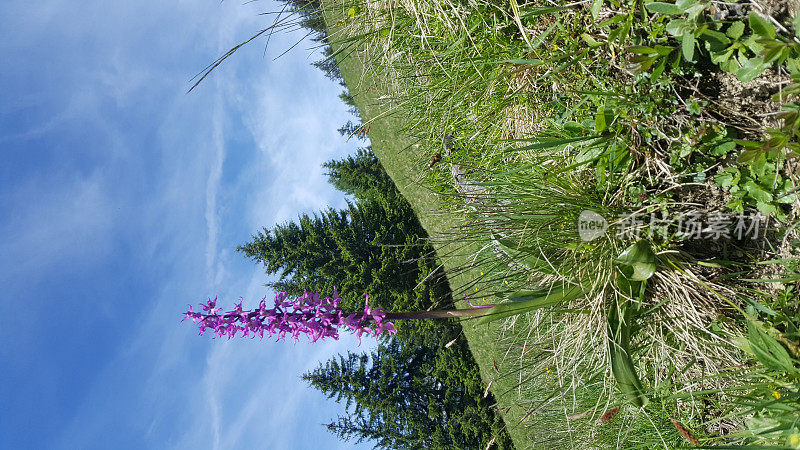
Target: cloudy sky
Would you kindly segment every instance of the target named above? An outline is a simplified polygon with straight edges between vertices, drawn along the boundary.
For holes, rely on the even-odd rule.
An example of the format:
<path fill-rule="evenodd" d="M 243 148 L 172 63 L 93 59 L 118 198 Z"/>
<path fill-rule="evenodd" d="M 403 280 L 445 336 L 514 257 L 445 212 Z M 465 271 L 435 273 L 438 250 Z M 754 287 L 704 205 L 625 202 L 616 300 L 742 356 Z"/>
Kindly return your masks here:
<path fill-rule="evenodd" d="M 307 42 L 277 60 L 272 60 L 302 37 L 303 33 L 274 35 L 265 53 L 264 39 L 244 48 L 189 94 L 190 78 L 222 53 L 264 27 L 270 19 L 258 13 L 277 9 L 276 2 L 221 2 L 217 0 L 140 0 L 127 2 L 46 0 L 35 2 L 7 0 L 0 2 L 0 284 L 3 292 L 0 322 L 0 448 L 255 448 L 286 449 L 354 448 L 339 442 L 320 425 L 339 413 L 341 408 L 301 382 L 299 376 L 333 354 L 358 347 L 353 338 L 331 343 L 211 340 L 180 319 L 187 306 L 217 295 L 226 306 L 242 295 L 250 305 L 273 293 L 264 287 L 265 274 L 233 249 L 260 229 L 327 206 L 343 207 L 344 197 L 327 186 L 320 163 L 352 153 L 357 145 L 345 142 L 335 130 L 350 117 L 336 96 L 341 89 L 308 64 L 315 59 Z"/>

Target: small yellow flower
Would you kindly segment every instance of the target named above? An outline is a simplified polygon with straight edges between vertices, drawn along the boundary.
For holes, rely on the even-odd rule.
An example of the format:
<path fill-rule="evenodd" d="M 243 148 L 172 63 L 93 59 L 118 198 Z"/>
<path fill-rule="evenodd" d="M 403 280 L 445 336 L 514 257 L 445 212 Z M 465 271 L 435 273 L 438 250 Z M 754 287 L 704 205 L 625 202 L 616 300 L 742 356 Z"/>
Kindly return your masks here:
<path fill-rule="evenodd" d="M 546 369 L 546 373 L 548 374 L 552 372 L 550 368 L 548 366 Z"/>
<path fill-rule="evenodd" d="M 555 45 L 554 43 L 554 50 L 558 50 L 559 49 L 558 45 Z"/>
<path fill-rule="evenodd" d="M 484 272 L 481 272 L 480 275 L 483 276 L 484 274 Z"/>
<path fill-rule="evenodd" d="M 504 282 L 507 286 L 509 284 L 507 280 L 504 280 Z"/>
<path fill-rule="evenodd" d="M 800 434 L 795 433 L 790 436 L 789 440 L 789 444 L 794 447 L 799 447 L 800 445 Z"/>
<path fill-rule="evenodd" d="M 781 394 L 777 391 L 773 391 L 772 393 L 773 397 L 777 400 L 781 398 Z"/>

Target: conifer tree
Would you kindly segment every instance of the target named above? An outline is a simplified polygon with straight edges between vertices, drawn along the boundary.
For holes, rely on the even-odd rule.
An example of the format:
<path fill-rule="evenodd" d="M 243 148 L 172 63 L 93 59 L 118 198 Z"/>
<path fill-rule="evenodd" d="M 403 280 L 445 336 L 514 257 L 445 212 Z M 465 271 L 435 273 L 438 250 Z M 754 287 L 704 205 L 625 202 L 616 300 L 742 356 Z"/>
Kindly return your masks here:
<path fill-rule="evenodd" d="M 455 346 L 445 350 L 433 330 L 412 343 L 392 341 L 382 344 L 370 355 L 349 353 L 329 361 L 303 376 L 304 380 L 327 395 L 346 406 L 348 413 L 329 425 L 329 429 L 343 439 L 370 440 L 379 448 L 431 448 L 442 449 L 485 448 L 492 438 L 498 448 L 512 448 L 511 442 L 498 415 L 490 407 L 492 400 L 483 398 L 477 370 L 470 370 L 455 362 L 467 356 L 466 342 L 462 339 Z"/>

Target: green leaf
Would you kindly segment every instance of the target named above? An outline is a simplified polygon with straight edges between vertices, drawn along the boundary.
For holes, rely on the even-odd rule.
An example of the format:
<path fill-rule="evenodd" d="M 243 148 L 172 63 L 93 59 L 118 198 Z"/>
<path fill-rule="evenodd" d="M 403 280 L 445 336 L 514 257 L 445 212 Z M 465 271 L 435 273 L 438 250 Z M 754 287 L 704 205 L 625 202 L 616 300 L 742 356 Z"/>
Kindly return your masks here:
<path fill-rule="evenodd" d="M 711 51 L 716 52 L 725 49 L 731 42 L 729 38 L 723 33 L 708 29 L 701 33 L 699 37 L 703 40 L 709 44 Z"/>
<path fill-rule="evenodd" d="M 749 197 L 759 202 L 766 203 L 771 203 L 773 198 L 771 194 L 763 189 L 757 184 L 752 180 L 748 180 L 743 187 L 747 192 Z"/>
<path fill-rule="evenodd" d="M 758 201 L 757 200 L 756 206 L 757 210 L 763 214 L 766 215 L 778 214 L 778 210 L 774 204 Z"/>
<path fill-rule="evenodd" d="M 486 313 L 479 319 L 478 323 L 487 323 L 507 317 L 537 310 L 543 308 L 557 305 L 563 302 L 568 302 L 577 298 L 583 295 L 582 289 L 578 286 L 574 286 L 567 288 L 560 286 L 542 290 L 532 291 L 521 291 L 509 296 L 508 302 L 501 303 L 486 309 Z"/>
<path fill-rule="evenodd" d="M 613 350 L 610 351 L 610 356 L 612 372 L 620 390 L 627 399 L 635 406 L 640 408 L 648 403 L 648 398 L 643 394 L 643 389 L 632 360 L 629 355 L 627 350 L 619 348 L 612 342 L 610 346 Z"/>
<path fill-rule="evenodd" d="M 666 66 L 667 60 L 666 58 L 662 58 L 661 61 L 652 72 L 652 80 L 657 80 L 663 72 L 664 71 Z"/>
<path fill-rule="evenodd" d="M 692 33 L 687 33 L 682 36 L 682 52 L 685 60 L 689 62 L 693 62 L 694 53 L 694 49 L 696 40 Z"/>
<path fill-rule="evenodd" d="M 709 152 L 711 154 L 715 156 L 724 156 L 736 148 L 736 143 L 730 139 L 719 144 L 714 146 Z"/>
<path fill-rule="evenodd" d="M 795 37 L 796 37 L 800 38 L 800 15 L 796 15 L 793 20 L 793 24 L 795 31 Z"/>
<path fill-rule="evenodd" d="M 722 172 L 721 172 L 715 176 L 715 182 L 722 187 L 729 187 L 738 183 L 741 177 L 741 174 L 738 168 L 732 167 L 728 167 Z"/>
<path fill-rule="evenodd" d="M 624 14 L 619 14 L 621 15 L 616 15 L 613 17 L 609 19 L 604 21 L 597 25 L 598 28 L 603 28 L 609 26 L 614 25 L 623 21 L 627 20 L 628 16 Z"/>
<path fill-rule="evenodd" d="M 780 46 L 773 46 L 775 47 L 768 48 L 762 56 L 763 60 L 766 64 L 770 64 L 783 58 L 784 54 L 784 50 L 788 50 L 784 47 Z"/>
<path fill-rule="evenodd" d="M 702 109 L 700 103 L 695 100 L 691 100 L 687 103 L 686 108 L 687 110 L 690 114 L 699 115 L 702 113 Z"/>
<path fill-rule="evenodd" d="M 757 55 L 761 54 L 764 50 L 764 45 L 759 42 L 759 37 L 756 35 L 751 35 L 746 39 L 740 42 L 744 44 L 751 52 Z M 748 57 L 741 51 L 739 55 L 740 59 L 740 63 L 745 64 Z"/>
<path fill-rule="evenodd" d="M 610 126 L 614 119 L 614 113 L 612 109 L 606 106 L 602 106 L 597 109 L 595 120 L 595 128 L 598 133 L 602 133 L 604 131 Z"/>
<path fill-rule="evenodd" d="M 795 58 L 791 58 L 786 61 L 786 65 L 792 75 L 795 76 L 800 75 L 800 59 Z M 796 84 L 792 85 L 789 86 L 796 86 Z M 797 16 L 800 17 L 800 14 Z"/>
<path fill-rule="evenodd" d="M 792 358 L 784 347 L 774 338 L 764 331 L 760 325 L 750 321 L 748 324 L 748 335 L 750 346 L 757 359 L 768 368 L 783 372 L 798 373 Z"/>
<path fill-rule="evenodd" d="M 632 46 L 627 49 L 632 53 L 645 55 L 650 54 L 655 54 L 658 52 L 654 49 L 646 46 Z"/>
<path fill-rule="evenodd" d="M 592 17 L 595 21 L 599 19 L 599 15 L 600 9 L 601 9 L 603 4 L 603 0 L 593 0 L 590 10 L 590 12 Z"/>
<path fill-rule="evenodd" d="M 670 54 L 674 49 L 675 48 L 670 46 L 656 45 L 655 50 L 658 54 L 662 56 L 666 56 Z"/>
<path fill-rule="evenodd" d="M 586 33 L 582 33 L 581 38 L 588 44 L 590 48 L 596 48 L 602 46 L 603 44 L 594 39 L 592 36 Z"/>
<path fill-rule="evenodd" d="M 775 39 L 775 29 L 774 25 L 763 18 L 755 12 L 751 12 L 748 18 L 749 23 L 750 27 L 756 35 L 766 39 Z"/>
<path fill-rule="evenodd" d="M 629 247 L 620 254 L 616 260 L 619 264 L 623 266 L 623 272 L 627 278 L 633 281 L 643 281 L 649 279 L 655 273 L 656 267 L 655 261 L 656 257 L 649 242 L 645 240 L 640 240 Z"/>
<path fill-rule="evenodd" d="M 685 11 L 675 5 L 675 4 L 659 2 L 653 2 L 644 4 L 648 11 L 668 15 L 682 15 Z"/>
<path fill-rule="evenodd" d="M 735 212 L 740 213 L 744 211 L 744 206 L 741 198 L 733 198 L 733 199 L 729 201 L 726 205 L 730 209 Z"/>
<path fill-rule="evenodd" d="M 688 34 L 692 32 L 694 27 L 691 23 L 684 19 L 672 19 L 665 27 L 667 32 L 673 36 L 683 36 L 684 34 Z"/>
<path fill-rule="evenodd" d="M 632 359 L 630 355 L 629 345 L 633 326 L 633 317 L 630 303 L 626 302 L 620 305 L 615 297 L 608 314 L 607 329 L 609 344 L 609 351 L 612 373 L 620 390 L 632 405 L 640 408 L 648 403 L 648 399 L 645 395 L 642 385 L 639 379 Z"/>
<path fill-rule="evenodd" d="M 788 204 L 794 203 L 798 198 L 798 192 L 792 192 L 795 188 L 790 179 L 785 179 L 777 195 L 776 201 L 779 203 Z"/>
<path fill-rule="evenodd" d="M 676 7 L 680 9 L 682 12 L 686 12 L 693 8 L 699 6 L 704 8 L 705 6 L 701 4 L 698 4 L 698 0 L 676 0 Z"/>
<path fill-rule="evenodd" d="M 739 39 L 742 35 L 745 29 L 745 25 L 744 22 L 739 21 L 733 23 L 726 31 L 726 35 L 732 39 Z"/>
<path fill-rule="evenodd" d="M 647 70 L 651 67 L 658 57 L 657 55 L 644 55 L 640 54 L 638 55 L 634 55 L 630 60 L 631 65 L 634 69 L 635 72 L 642 72 Z"/>
<path fill-rule="evenodd" d="M 586 164 L 594 161 L 601 156 L 604 152 L 604 147 L 596 146 L 591 146 L 584 150 L 579 153 L 575 158 L 575 164 L 578 165 Z"/>
<path fill-rule="evenodd" d="M 769 65 L 764 63 L 762 58 L 750 58 L 737 70 L 736 74 L 738 79 L 743 82 L 747 82 L 753 80 L 769 67 Z"/>

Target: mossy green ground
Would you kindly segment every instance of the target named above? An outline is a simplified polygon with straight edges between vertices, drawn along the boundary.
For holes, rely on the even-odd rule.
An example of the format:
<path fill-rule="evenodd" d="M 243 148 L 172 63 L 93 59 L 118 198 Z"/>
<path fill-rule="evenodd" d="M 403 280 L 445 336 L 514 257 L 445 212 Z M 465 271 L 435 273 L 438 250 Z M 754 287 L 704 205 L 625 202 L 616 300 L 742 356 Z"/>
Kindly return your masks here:
<path fill-rule="evenodd" d="M 649 268 L 645 280 L 658 272 L 652 283 L 635 293 L 620 267 L 626 236 L 612 236 L 598 244 L 576 244 L 573 226 L 582 210 L 600 211 L 610 217 L 642 207 L 682 214 L 702 200 L 709 213 L 723 207 L 742 212 L 745 207 L 795 220 L 798 214 L 784 204 L 796 202 L 794 172 L 778 170 L 792 152 L 774 149 L 798 149 L 800 115 L 790 113 L 781 129 L 746 126 L 729 130 L 716 125 L 720 111 L 733 123 L 754 113 L 726 109 L 699 85 L 688 93 L 674 89 L 698 77 L 709 78 L 709 64 L 721 56 L 715 44 L 746 37 L 751 44 L 767 36 L 776 51 L 794 55 L 781 83 L 797 82 L 784 90 L 800 93 L 800 32 L 794 45 L 781 36 L 755 11 L 732 25 L 718 20 L 701 4 L 685 13 L 698 22 L 694 33 L 706 40 L 703 64 L 694 63 L 695 38 L 678 45 L 667 31 L 687 22 L 675 4 L 630 2 L 617 7 L 615 18 L 597 24 L 604 1 L 593 1 L 594 22 L 578 2 L 558 8 L 530 6 L 520 14 L 516 3 L 472 2 L 450 12 L 441 2 L 366 5 L 333 0 L 323 3 L 333 53 L 370 137 L 373 149 L 431 237 L 460 307 L 466 308 L 465 295 L 487 304 L 481 292 L 503 296 L 551 279 L 591 285 L 585 298 L 562 309 L 515 317 L 513 329 L 465 321 L 464 330 L 483 379 L 490 388 L 517 448 L 680 448 L 689 443 L 777 443 L 800 449 L 795 382 L 800 372 L 784 345 L 798 358 L 796 314 L 794 289 L 759 291 L 730 278 L 752 273 L 747 283 L 758 283 L 764 274 L 748 253 L 733 255 L 745 272 L 731 273 L 728 247 L 683 245 L 673 240 L 658 245 L 660 271 L 650 242 L 643 246 L 653 257 L 634 261 Z M 788 247 L 795 226 L 779 236 L 771 253 L 748 247 L 765 264 L 785 266 L 784 283 L 800 280 L 788 256 L 797 253 Z M 621 309 L 620 297 L 635 303 L 645 320 L 625 319 L 625 330 L 640 328 L 636 349 L 614 352 L 611 343 L 625 349 L 627 340 L 608 333 Z M 454 184 L 447 162 L 465 167 L 490 192 L 479 200 Z M 643 402 L 639 386 L 625 400 L 623 386 L 638 386 L 637 369 L 648 387 L 650 402 Z M 761 64 L 735 71 L 742 84 L 767 67 Z M 747 52 L 749 66 L 772 56 L 753 47 Z M 765 94 L 759 114 L 774 114 L 774 96 Z M 733 67 L 728 64 L 713 73 L 730 80 Z M 781 365 L 762 351 L 767 345 L 781 355 Z M 602 57 L 617 59 L 616 64 L 594 64 Z M 800 106 L 793 101 L 782 106 L 796 112 Z M 779 437 L 773 432 L 778 422 L 785 428 Z M 725 95 L 742 103 L 733 88 Z M 634 352 L 634 360 L 612 356 Z M 448 134 L 457 144 L 444 149 Z M 530 34 L 541 36 L 533 45 L 527 41 Z"/>
<path fill-rule="evenodd" d="M 414 151 L 417 142 L 401 133 L 404 124 L 393 114 L 389 114 L 381 108 L 378 99 L 380 95 L 369 78 L 361 78 L 366 73 L 357 54 L 342 52 L 337 59 L 340 70 L 362 116 L 363 121 L 370 124 L 369 136 L 373 151 L 379 158 L 400 191 L 413 207 L 422 225 L 433 239 L 434 245 L 453 286 L 471 285 L 483 275 L 477 267 L 464 268 L 464 255 L 470 253 L 463 248 L 457 248 L 450 240 L 436 239 L 437 236 L 450 234 L 459 223 L 459 219 L 447 213 L 439 197 L 422 183 L 428 163 L 419 159 L 419 153 Z M 463 329 L 473 355 L 479 366 L 483 380 L 490 388 L 497 401 L 497 408 L 502 414 L 509 432 L 517 448 L 527 448 L 528 439 L 523 435 L 524 429 L 518 425 L 524 420 L 532 420 L 527 416 L 527 409 L 518 405 L 516 391 L 519 381 L 512 373 L 513 367 L 503 366 L 505 349 L 495 348 L 496 338 L 500 324 L 496 322 L 490 324 L 478 325 L 473 321 L 464 321 Z M 326 7 L 328 24 L 335 23 L 341 18 L 329 16 L 335 12 L 340 12 L 344 18 L 344 11 Z M 456 298 L 460 307 L 468 307 L 465 300 Z M 334 53 L 339 50 L 339 43 L 332 42 Z"/>

